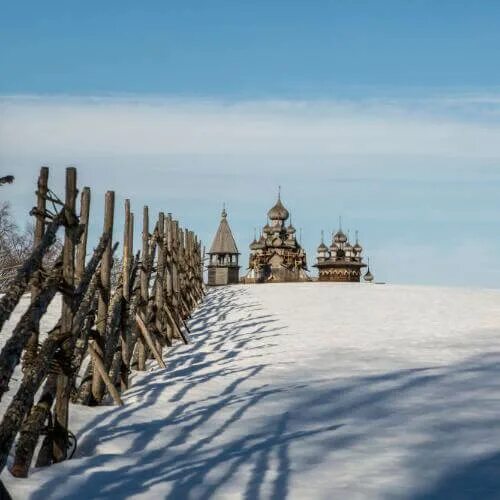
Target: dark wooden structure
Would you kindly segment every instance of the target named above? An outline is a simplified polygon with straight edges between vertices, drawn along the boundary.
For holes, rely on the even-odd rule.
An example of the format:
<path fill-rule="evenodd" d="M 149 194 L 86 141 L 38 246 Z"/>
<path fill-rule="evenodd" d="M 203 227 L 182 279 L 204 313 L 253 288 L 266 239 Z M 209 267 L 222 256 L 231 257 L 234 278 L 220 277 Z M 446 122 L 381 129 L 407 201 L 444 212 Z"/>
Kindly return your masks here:
<path fill-rule="evenodd" d="M 187 343 L 189 330 L 186 321 L 204 296 L 201 243 L 193 232 L 180 227 L 178 222 L 160 212 L 153 228 L 149 228 L 149 212 L 146 206 L 143 212 L 143 249 L 134 255 L 133 246 L 134 215 L 131 211 L 129 199 L 125 203 L 125 222 L 123 230 L 123 247 L 121 259 L 115 256 L 118 243 L 113 244 L 114 218 L 114 191 L 107 192 L 105 198 L 105 215 L 102 235 L 94 250 L 87 255 L 88 227 L 91 195 L 90 188 L 83 188 L 77 213 L 78 196 L 76 168 L 68 168 L 66 174 L 66 193 L 63 201 L 48 188 L 48 168 L 42 168 L 38 184 L 37 205 L 31 212 L 37 218 L 33 253 L 19 269 L 7 292 L 0 299 L 0 330 L 8 319 L 24 293 L 31 291 L 31 302 L 0 351 L 0 399 L 6 395 L 8 402 L 0 420 L 0 472 L 4 468 L 17 436 L 11 473 L 17 477 L 26 477 L 38 444 L 42 441 L 36 465 L 41 466 L 67 459 L 76 445 L 68 426 L 69 402 L 93 406 L 107 400 L 122 405 L 121 392 L 127 389 L 131 370 L 144 370 L 148 359 L 154 360 L 160 368 L 165 369 L 162 351 L 178 341 Z M 57 292 L 62 295 L 61 318 L 40 344 L 38 333 L 40 321 Z M 64 247 L 58 259 L 49 268 L 42 258 L 55 242 L 59 229 L 64 229 Z M 14 368 L 22 362 L 22 377 L 15 385 L 12 380 Z"/>
<path fill-rule="evenodd" d="M 363 249 L 359 243 L 357 231 L 355 244 L 351 245 L 349 239 L 339 226 L 339 230 L 332 236 L 332 242 L 330 248 L 325 245 L 322 233 L 321 242 L 317 250 L 317 261 L 314 267 L 318 268 L 318 281 L 349 282 L 360 282 L 362 269 L 368 267 L 363 261 L 362 253 Z M 367 281 L 373 280 L 373 276 L 368 272 L 365 279 Z"/>
<path fill-rule="evenodd" d="M 209 261 L 207 268 L 208 275 L 207 284 L 210 286 L 217 286 L 222 285 L 235 284 L 239 282 L 239 271 L 240 267 L 238 261 L 240 255 L 227 219 L 227 211 L 223 208 L 219 225 L 209 252 L 208 251 Z"/>
<path fill-rule="evenodd" d="M 244 283 L 291 282 L 309 281 L 310 279 L 307 273 L 306 253 L 296 238 L 296 231 L 291 222 L 287 226 L 286 222 L 290 216 L 289 212 L 282 203 L 279 192 L 276 204 L 267 212 L 268 222 L 263 228 L 259 239 L 254 238 L 250 246 L 249 269 L 244 279 Z"/>

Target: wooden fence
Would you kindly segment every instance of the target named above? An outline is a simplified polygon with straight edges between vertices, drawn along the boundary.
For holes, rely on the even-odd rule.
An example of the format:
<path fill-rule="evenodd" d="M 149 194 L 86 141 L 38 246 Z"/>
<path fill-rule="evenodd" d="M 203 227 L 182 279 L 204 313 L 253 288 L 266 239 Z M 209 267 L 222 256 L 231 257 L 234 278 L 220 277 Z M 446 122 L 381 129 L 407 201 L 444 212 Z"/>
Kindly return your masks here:
<path fill-rule="evenodd" d="M 42 167 L 38 181 L 37 204 L 32 213 L 36 218 L 34 251 L 19 269 L 6 294 L 0 298 L 0 331 L 25 292 L 31 292 L 31 302 L 0 351 L 0 400 L 9 389 L 15 367 L 21 362 L 22 375 L 0 422 L 0 472 L 5 467 L 10 452 L 15 445 L 13 465 L 10 470 L 15 477 L 26 477 L 35 453 L 39 449 L 36 465 L 42 466 L 67 459 L 77 445 L 68 427 L 69 402 L 93 406 L 110 399 L 117 405 L 122 405 L 121 393 L 128 388 L 131 370 L 144 371 L 148 359 L 154 359 L 161 368 L 165 368 L 162 350 L 177 341 L 188 343 L 189 330 L 185 322 L 204 295 L 201 245 L 195 233 L 180 227 L 170 214 L 159 213 L 155 223 L 151 225 L 148 207 L 144 207 L 142 215 L 142 248 L 134 254 L 133 243 L 134 219 L 129 200 L 125 201 L 125 220 L 120 258 L 116 258 L 118 243 L 113 244 L 115 199 L 113 190 L 106 193 L 102 236 L 91 255 L 87 256 L 87 245 L 91 198 L 90 188 L 84 186 L 78 199 L 76 168 L 67 168 L 64 202 L 48 188 L 49 168 Z M 38 326 L 54 296 L 59 293 L 62 298 L 61 315 L 55 327 L 41 339 Z M 56 240 L 58 229 L 64 230 L 64 242 L 62 251 L 54 265 L 47 269 L 43 264 L 43 257 Z"/>

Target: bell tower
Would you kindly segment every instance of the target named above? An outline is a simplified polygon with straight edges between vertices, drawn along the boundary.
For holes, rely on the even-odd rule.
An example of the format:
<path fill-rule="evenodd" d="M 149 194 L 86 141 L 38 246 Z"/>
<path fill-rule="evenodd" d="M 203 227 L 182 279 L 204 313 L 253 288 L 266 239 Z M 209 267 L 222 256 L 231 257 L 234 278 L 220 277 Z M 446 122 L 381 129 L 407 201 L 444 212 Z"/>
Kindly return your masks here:
<path fill-rule="evenodd" d="M 227 220 L 227 213 L 224 206 L 221 215 L 221 219 L 209 252 L 208 253 L 209 258 L 208 271 L 208 278 L 207 285 L 212 286 L 234 284 L 239 283 L 239 271 L 240 267 L 238 261 L 240 255 Z"/>

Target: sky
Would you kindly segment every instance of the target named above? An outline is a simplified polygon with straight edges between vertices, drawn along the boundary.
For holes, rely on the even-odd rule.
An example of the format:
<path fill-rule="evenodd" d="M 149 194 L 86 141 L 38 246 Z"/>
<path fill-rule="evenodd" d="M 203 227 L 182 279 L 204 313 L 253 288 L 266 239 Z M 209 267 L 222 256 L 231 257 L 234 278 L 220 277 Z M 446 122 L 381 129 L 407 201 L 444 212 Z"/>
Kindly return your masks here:
<path fill-rule="evenodd" d="M 129 198 L 138 217 L 145 203 L 154 212 L 171 212 L 184 224 L 196 231 L 209 247 L 225 202 L 245 270 L 252 233 L 266 223 L 266 211 L 274 204 L 279 186 L 296 228 L 302 228 L 302 241 L 311 267 L 322 228 L 329 239 L 342 215 L 344 229 L 357 230 L 377 280 L 400 283 L 498 287 L 500 283 L 500 233 L 497 229 L 500 210 L 500 67 L 496 62 L 500 50 L 500 3 L 493 1 L 279 1 L 129 2 L 4 2 L 0 22 L 0 173 L 16 175 L 16 184 L 2 189 L 1 195 L 9 200 L 21 225 L 34 202 L 35 179 L 40 165 L 50 165 L 53 189 L 62 193 L 65 166 L 77 165 L 80 185 L 92 186 L 93 237 L 99 234 L 104 192 L 110 188 L 117 192 L 117 225 L 121 224 L 123 199 Z"/>

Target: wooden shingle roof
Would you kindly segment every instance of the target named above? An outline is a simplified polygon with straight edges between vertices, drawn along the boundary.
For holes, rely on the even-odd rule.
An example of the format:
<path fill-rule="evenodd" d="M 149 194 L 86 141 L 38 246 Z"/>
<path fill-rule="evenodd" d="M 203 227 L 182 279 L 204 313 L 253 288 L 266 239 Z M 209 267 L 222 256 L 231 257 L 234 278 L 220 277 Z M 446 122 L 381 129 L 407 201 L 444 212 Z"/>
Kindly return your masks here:
<path fill-rule="evenodd" d="M 227 220 L 227 212 L 223 209 L 220 223 L 210 249 L 209 254 L 239 254 L 236 244 Z"/>

